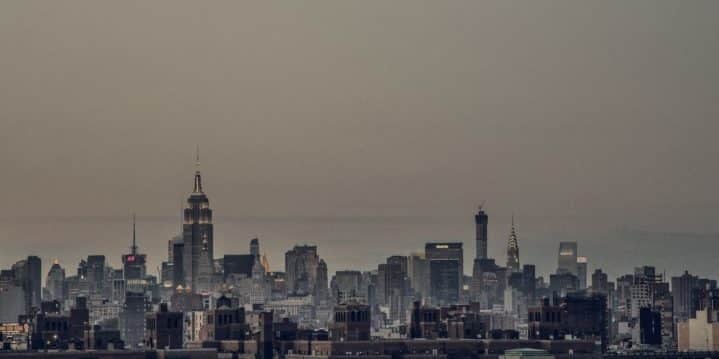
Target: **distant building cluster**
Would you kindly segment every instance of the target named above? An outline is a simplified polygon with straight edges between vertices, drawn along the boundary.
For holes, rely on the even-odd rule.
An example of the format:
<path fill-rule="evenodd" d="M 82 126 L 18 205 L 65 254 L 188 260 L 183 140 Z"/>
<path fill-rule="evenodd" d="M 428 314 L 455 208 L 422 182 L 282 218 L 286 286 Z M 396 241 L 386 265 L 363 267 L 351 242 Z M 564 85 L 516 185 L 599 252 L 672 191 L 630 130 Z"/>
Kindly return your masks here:
<path fill-rule="evenodd" d="M 510 357 L 593 357 L 608 352 L 656 351 L 660 352 L 719 351 L 719 292 L 716 281 L 685 273 L 669 279 L 648 265 L 610 281 L 601 268 L 587 274 L 588 257 L 580 256 L 577 242 L 561 242 L 558 246 L 556 271 L 545 278 L 537 275 L 535 266 L 521 260 L 519 238 L 513 216 L 506 242 L 506 261 L 503 265 L 488 256 L 488 215 L 481 206 L 475 215 L 476 250 L 473 262 L 466 269 L 462 242 L 426 242 L 423 252 L 390 256 L 371 271 L 341 270 L 331 276 L 317 246 L 299 244 L 285 252 L 284 271 L 272 271 L 257 238 L 250 240 L 248 253 L 215 255 L 213 213 L 203 188 L 198 159 L 193 188 L 183 212 L 181 234 L 169 240 L 167 258 L 162 261 L 159 278 L 147 273 L 147 256 L 139 250 L 133 217 L 132 243 L 127 253 L 121 255 L 122 268 L 111 268 L 104 255 L 87 255 L 72 272 L 56 262 L 51 265 L 42 284 L 42 261 L 33 255 L 0 272 L 0 340 L 3 351 L 59 352 L 84 350 L 146 353 L 152 351 L 174 350 L 185 353 L 183 357 L 216 357 L 223 353 L 233 353 L 231 357 L 321 358 L 355 356 L 383 358 L 415 358 L 424 357 L 467 358 L 488 354 Z"/>

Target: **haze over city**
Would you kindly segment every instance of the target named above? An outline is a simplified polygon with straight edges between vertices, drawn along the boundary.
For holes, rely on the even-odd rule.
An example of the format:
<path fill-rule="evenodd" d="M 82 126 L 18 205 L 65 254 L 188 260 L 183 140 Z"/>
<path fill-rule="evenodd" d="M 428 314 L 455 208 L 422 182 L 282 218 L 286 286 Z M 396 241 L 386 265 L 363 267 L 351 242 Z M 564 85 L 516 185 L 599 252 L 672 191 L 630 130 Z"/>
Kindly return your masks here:
<path fill-rule="evenodd" d="M 244 252 L 251 238 L 260 237 L 272 269 L 283 269 L 284 252 L 296 243 L 316 243 L 331 272 L 347 268 L 371 269 L 390 254 L 422 251 L 427 241 L 463 241 L 466 264 L 473 258 L 475 210 L 483 200 L 489 217 L 489 253 L 503 263 L 512 212 L 515 216 L 523 260 L 537 264 L 537 274 L 552 272 L 560 240 L 578 241 L 580 254 L 589 257 L 590 270 L 600 267 L 613 276 L 633 269 L 632 257 L 676 275 L 686 269 L 698 274 L 716 276 L 714 253 L 719 249 L 717 211 L 719 82 L 718 3 L 712 1 L 552 2 L 402 1 L 381 2 L 225 3 L 205 8 L 190 1 L 132 1 L 119 3 L 8 1 L 0 12 L 0 163 L 5 206 L 0 207 L 0 266 L 7 267 L 27 254 L 39 255 L 47 266 L 55 258 L 70 269 L 88 254 L 103 254 L 117 266 L 131 241 L 131 213 L 138 213 L 138 245 L 147 255 L 151 273 L 167 255 L 167 241 L 180 232 L 180 209 L 191 190 L 196 145 L 200 145 L 202 177 L 215 214 L 215 251 Z"/>

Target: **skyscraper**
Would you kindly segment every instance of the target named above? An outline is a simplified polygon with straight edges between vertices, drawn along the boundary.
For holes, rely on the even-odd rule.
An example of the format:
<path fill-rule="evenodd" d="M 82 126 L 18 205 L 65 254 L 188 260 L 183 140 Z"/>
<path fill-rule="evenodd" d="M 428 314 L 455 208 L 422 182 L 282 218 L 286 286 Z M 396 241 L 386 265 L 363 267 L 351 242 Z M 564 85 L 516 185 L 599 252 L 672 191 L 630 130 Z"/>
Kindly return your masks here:
<path fill-rule="evenodd" d="M 692 275 L 686 270 L 680 277 L 672 277 L 671 282 L 671 287 L 673 299 L 674 311 L 674 316 L 676 321 L 686 320 L 694 315 L 693 300 L 692 295 L 694 290 L 699 287 L 699 280 L 698 276 Z"/>
<path fill-rule="evenodd" d="M 577 256 L 577 264 L 576 262 L 577 270 L 577 276 L 579 280 L 580 286 L 579 290 L 580 289 L 586 289 L 587 287 L 587 268 L 588 262 L 587 257 L 583 256 L 579 256 L 578 258 Z"/>
<path fill-rule="evenodd" d="M 425 256 L 428 262 L 430 279 L 430 296 L 433 303 L 442 305 L 456 303 L 459 299 L 460 291 L 462 287 L 463 279 L 463 256 L 462 243 L 427 243 L 425 246 Z"/>
<path fill-rule="evenodd" d="M 508 239 L 507 248 L 507 267 L 509 271 L 514 272 L 520 272 L 519 250 L 515 227 L 514 222 L 514 216 L 512 216 L 511 228 L 510 235 Z"/>
<path fill-rule="evenodd" d="M 476 242 L 476 255 L 475 259 L 487 259 L 488 237 L 488 218 L 487 214 L 483 210 L 482 205 L 480 205 L 477 213 L 475 216 Z"/>
<path fill-rule="evenodd" d="M 213 235 L 212 212 L 209 206 L 209 200 L 203 190 L 198 150 L 196 161 L 196 169 L 193 190 L 187 201 L 187 206 L 184 210 L 182 260 L 184 286 L 191 288 L 192 292 L 197 292 L 200 286 L 207 285 L 199 281 L 214 272 L 213 257 Z"/>
<path fill-rule="evenodd" d="M 317 276 L 320 259 L 317 253 L 317 246 L 297 245 L 291 250 L 286 252 L 285 257 L 285 266 L 287 289 L 288 294 L 302 296 L 314 293 L 317 280 Z"/>
<path fill-rule="evenodd" d="M 42 275 L 41 270 L 42 263 L 40 258 L 36 256 L 29 256 L 25 259 L 17 262 L 12 266 L 12 275 L 13 281 L 19 285 L 24 292 L 25 302 L 25 309 L 26 313 L 29 313 L 32 307 L 40 308 L 41 300 Z"/>
<path fill-rule="evenodd" d="M 56 260 L 51 267 L 47 275 L 46 280 L 46 284 L 47 298 L 44 298 L 44 300 L 49 301 L 56 300 L 62 303 L 65 298 L 65 278 L 66 276 L 65 271 Z"/>
<path fill-rule="evenodd" d="M 104 255 L 89 255 L 87 258 L 87 281 L 89 282 L 89 286 L 90 294 L 100 294 L 104 283 L 106 262 Z"/>
<path fill-rule="evenodd" d="M 250 254 L 256 257 L 259 257 L 260 255 L 260 247 L 258 238 L 255 238 L 250 241 Z"/>
<path fill-rule="evenodd" d="M 557 274 L 569 273 L 576 276 L 578 274 L 577 267 L 577 242 L 560 242 L 559 246 L 558 259 L 558 265 Z"/>
<path fill-rule="evenodd" d="M 136 241 L 136 222 L 135 217 L 133 214 L 132 237 L 132 243 L 129 254 L 122 255 L 123 271 L 125 282 L 127 292 L 144 292 L 145 288 L 146 266 L 146 255 L 138 253 L 138 247 Z"/>

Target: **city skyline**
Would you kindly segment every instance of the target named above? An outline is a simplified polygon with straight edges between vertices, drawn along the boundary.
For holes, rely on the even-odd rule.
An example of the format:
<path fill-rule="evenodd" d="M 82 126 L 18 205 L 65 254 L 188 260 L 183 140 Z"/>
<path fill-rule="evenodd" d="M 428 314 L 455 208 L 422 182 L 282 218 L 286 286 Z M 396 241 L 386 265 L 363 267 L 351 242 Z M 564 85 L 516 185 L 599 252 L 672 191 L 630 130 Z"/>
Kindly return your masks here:
<path fill-rule="evenodd" d="M 126 240 L 130 213 L 136 212 L 149 258 L 162 254 L 163 243 L 174 231 L 195 144 L 202 145 L 216 212 L 218 250 L 235 251 L 253 236 L 265 236 L 275 252 L 296 242 L 314 242 L 338 254 L 350 251 L 373 260 L 358 262 L 344 256 L 332 261 L 367 267 L 382 258 L 360 246 L 342 245 L 364 239 L 375 246 L 398 240 L 397 248 L 421 248 L 423 241 L 444 239 L 472 244 L 471 212 L 484 199 L 492 215 L 489 254 L 501 259 L 512 211 L 516 212 L 525 254 L 537 253 L 539 269 L 549 271 L 556 241 L 577 240 L 596 254 L 589 264 L 621 269 L 606 247 L 659 264 L 669 263 L 681 249 L 681 262 L 693 264 L 697 272 L 715 275 L 708 253 L 719 249 L 718 199 L 715 189 L 719 165 L 710 159 L 719 152 L 714 136 L 719 130 L 718 72 L 716 1 L 683 6 L 670 1 L 638 1 L 634 5 L 600 2 L 588 7 L 568 1 L 543 4 L 457 1 L 452 4 L 397 2 L 369 5 L 326 3 L 287 8 L 273 4 L 226 4 L 201 11 L 190 2 L 152 3 L 140 7 L 87 3 L 38 5 L 32 1 L 9 1 L 0 14 L 0 43 L 4 44 L 0 78 L 14 85 L 0 88 L 0 166 L 3 170 L 3 196 L 12 205 L 0 207 L 0 241 L 8 246 L 0 258 L 4 266 L 27 250 L 40 254 L 47 249 L 75 263 L 70 247 L 82 246 L 93 252 L 119 249 Z M 338 220 L 314 229 L 313 218 Z M 260 221 L 287 219 L 270 227 Z"/>
<path fill-rule="evenodd" d="M 381 248 L 379 252 L 373 256 L 361 259 L 354 253 L 350 255 L 351 259 L 342 261 L 338 264 L 331 261 L 327 264 L 331 273 L 342 270 L 355 269 L 370 270 L 379 262 L 383 261 L 387 249 Z M 515 234 L 514 210 L 510 216 L 510 227 L 502 237 L 498 238 L 488 237 L 488 258 L 495 258 L 502 263 L 507 259 L 507 238 L 511 238 Z M 584 253 L 583 257 L 589 257 L 588 274 L 597 269 L 601 269 L 612 276 L 617 276 L 621 273 L 633 270 L 634 266 L 631 262 L 625 262 L 620 256 L 620 261 L 625 266 L 615 267 L 605 265 L 602 257 L 593 255 L 594 249 L 583 248 L 580 252 Z M 554 271 L 555 258 L 547 256 L 537 256 L 535 251 L 529 253 L 529 258 L 523 257 L 525 262 L 535 265 L 540 264 L 536 274 L 547 276 Z M 273 270 L 281 270 L 283 266 L 281 259 L 285 249 L 297 245 L 309 244 L 318 246 L 318 243 L 297 241 L 293 242 L 291 238 L 280 243 L 288 245 L 279 251 L 265 251 L 261 253 L 276 261 L 271 261 Z M 464 258 L 469 264 L 479 252 L 475 252 L 480 242 L 476 240 L 476 230 L 478 223 L 475 215 L 474 227 L 470 222 L 463 226 L 470 226 L 475 234 L 475 238 L 462 238 L 456 241 L 463 243 L 465 249 Z M 660 271 L 666 272 L 671 275 L 682 273 L 687 270 L 702 275 L 712 275 L 715 273 L 705 273 L 689 267 L 682 262 L 668 263 L 662 265 L 648 261 L 643 262 L 648 265 L 657 265 Z M 199 144 L 196 155 L 194 181 L 192 190 L 187 192 L 192 200 L 197 194 L 207 200 L 203 188 L 200 172 L 199 149 Z M 58 255 L 48 255 L 40 253 L 30 253 L 30 255 L 36 255 L 43 259 L 44 263 L 52 263 L 59 261 L 63 268 L 74 265 L 84 258 L 85 253 L 78 253 L 72 249 L 77 259 L 75 262 L 67 262 Z M 247 237 L 246 244 L 242 239 L 234 240 L 231 246 L 234 250 L 219 251 L 219 255 L 233 253 L 245 253 L 247 246 L 252 238 L 266 238 L 260 234 L 254 234 Z M 158 275 L 161 261 L 166 257 L 159 253 L 153 253 L 147 259 L 149 266 L 148 274 Z M 421 247 L 431 239 L 421 240 L 422 236 L 413 241 L 419 245 L 415 248 L 407 248 L 403 246 L 401 250 L 397 250 L 391 253 L 402 255 L 408 255 L 421 251 Z M 135 245 L 143 249 L 142 243 L 135 244 L 136 237 L 136 226 L 137 214 L 133 211 L 131 218 L 130 246 L 124 246 L 132 250 Z M 578 243 L 581 248 L 582 241 L 568 237 L 564 240 L 557 241 L 554 247 L 544 248 L 546 252 L 556 253 L 556 249 L 560 247 L 562 243 L 569 241 Z M 117 265 L 118 257 L 101 251 L 97 253 L 93 252 L 88 254 L 106 255 L 108 265 Z M 318 217 L 312 220 L 322 222 L 341 220 L 339 221 L 352 221 L 351 217 L 344 218 Z M 162 248 L 163 252 L 167 250 L 166 243 L 159 245 L 151 241 L 146 244 L 144 248 L 152 248 L 157 252 L 157 248 Z M 328 258 L 335 258 L 331 245 L 325 244 L 321 246 L 325 250 L 324 256 Z M 259 220 L 260 225 L 277 221 L 284 222 L 288 218 L 266 218 Z M 268 238 L 264 243 L 268 248 L 278 249 L 278 243 L 274 243 Z M 164 242 L 173 238 L 183 231 L 179 229 L 176 234 L 168 235 L 160 241 Z M 148 225 L 162 221 L 162 217 L 150 217 Z M 481 201 L 480 210 L 485 216 L 490 210 L 485 211 L 486 201 Z M 374 218 L 360 217 L 361 221 L 383 220 L 381 218 Z M 115 221 L 119 218 L 90 217 L 90 218 Z M 464 267 L 464 275 L 471 275 L 471 267 Z M 188 223 L 182 221 L 182 217 L 188 218 L 186 212 L 185 208 L 178 223 Z M 211 220 L 224 217 L 210 214 Z M 8 266 L 13 263 L 14 259 L 8 256 Z M 526 241 L 522 241 L 521 246 L 525 252 Z M 421 220 L 428 220 L 430 217 L 417 217 Z M 440 240 L 454 242 L 453 238 Z M 491 232 L 501 232 L 502 228 Z M 497 226 L 493 222 L 490 227 Z M 68 218 L 58 218 L 63 221 Z M 171 218 L 163 218 L 169 221 Z M 430 234 L 427 238 L 432 238 Z M 496 219 L 495 215 L 491 216 Z M 322 227 L 321 223 L 318 227 Z"/>
<path fill-rule="evenodd" d="M 719 140 L 719 1 L 632 0 L 628 1 L 395 0 L 391 1 L 209 2 L 166 0 L 120 2 L 9 0 L 0 2 L 0 189 L 5 205 L 0 206 L 0 358 L 199 358 L 324 359 L 353 357 L 477 359 L 488 358 L 719 358 L 719 276 L 715 255 L 719 250 Z"/>

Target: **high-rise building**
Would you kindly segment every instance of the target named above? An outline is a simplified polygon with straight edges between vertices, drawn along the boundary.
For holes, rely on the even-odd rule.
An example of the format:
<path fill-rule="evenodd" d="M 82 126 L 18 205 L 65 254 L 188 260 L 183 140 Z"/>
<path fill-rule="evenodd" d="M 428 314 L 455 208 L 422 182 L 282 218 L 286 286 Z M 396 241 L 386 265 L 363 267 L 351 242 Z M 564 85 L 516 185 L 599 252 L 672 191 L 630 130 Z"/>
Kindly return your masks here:
<path fill-rule="evenodd" d="M 428 297 L 429 287 L 429 267 L 426 259 L 424 253 L 414 253 L 408 257 L 408 269 L 407 269 L 411 287 L 414 291 L 415 299 L 419 300 L 424 297 Z"/>
<path fill-rule="evenodd" d="M 12 266 L 12 280 L 23 289 L 25 298 L 25 312 L 28 313 L 34 307 L 39 309 L 41 304 L 42 284 L 42 276 L 41 269 L 42 265 L 40 257 L 34 256 L 29 256 L 25 259 L 17 262 Z"/>
<path fill-rule="evenodd" d="M 507 248 L 507 267 L 510 272 L 519 272 L 520 270 L 519 249 L 515 226 L 514 223 L 514 216 L 512 216 L 512 221 L 510 234 L 508 239 Z"/>
<path fill-rule="evenodd" d="M 535 265 L 527 264 L 522 266 L 522 290 L 526 297 L 528 302 L 534 304 L 536 297 L 536 269 Z"/>
<path fill-rule="evenodd" d="M 106 262 L 104 255 L 89 255 L 87 258 L 87 276 L 86 276 L 89 286 L 90 294 L 100 294 L 102 291 L 104 283 Z"/>
<path fill-rule="evenodd" d="M 45 285 L 47 294 L 47 298 L 43 298 L 47 301 L 51 301 L 56 300 L 61 303 L 65 300 L 65 278 L 66 276 L 65 271 L 56 260 L 51 267 L 47 275 Z"/>
<path fill-rule="evenodd" d="M 147 301 L 145 293 L 126 292 L 125 303 L 120 314 L 120 329 L 127 348 L 139 348 L 145 337 L 145 316 Z"/>
<path fill-rule="evenodd" d="M 587 257 L 582 256 L 578 256 L 576 265 L 577 267 L 577 276 L 579 280 L 579 289 L 587 289 L 587 264 L 588 262 Z"/>
<path fill-rule="evenodd" d="M 132 239 L 132 243 L 129 254 L 122 255 L 123 271 L 125 286 L 126 291 L 143 293 L 146 288 L 146 255 L 139 253 L 136 238 L 136 225 L 135 217 L 133 214 Z"/>
<path fill-rule="evenodd" d="M 463 279 L 463 256 L 462 243 L 427 243 L 425 246 L 425 256 L 429 264 L 430 286 L 430 296 L 432 303 L 441 305 L 452 304 L 459 302 Z"/>
<path fill-rule="evenodd" d="M 558 259 L 558 267 L 557 272 L 558 274 L 569 273 L 577 276 L 577 242 L 560 242 L 559 246 Z"/>
<path fill-rule="evenodd" d="M 608 278 L 607 274 L 600 269 L 596 269 L 592 275 L 591 286 L 592 291 L 606 294 L 609 291 Z"/>
<path fill-rule="evenodd" d="M 259 257 L 260 255 L 260 247 L 258 238 L 255 238 L 250 241 L 250 254 L 256 257 Z"/>
<path fill-rule="evenodd" d="M 671 288 L 672 292 L 674 309 L 674 316 L 676 321 L 684 321 L 694 316 L 693 305 L 692 295 L 695 289 L 700 285 L 698 285 L 699 277 L 692 275 L 685 271 L 685 273 L 678 277 L 672 277 L 671 284 L 672 284 Z"/>
<path fill-rule="evenodd" d="M 297 245 L 291 250 L 286 252 L 285 257 L 285 269 L 288 295 L 297 295 L 302 296 L 314 293 L 320 259 L 317 253 L 317 246 Z"/>
<path fill-rule="evenodd" d="M 171 275 L 172 281 L 172 287 L 175 288 L 184 284 L 184 267 L 183 263 L 184 257 L 184 242 L 182 236 L 175 236 L 170 242 L 171 251 L 169 263 L 171 263 L 171 267 L 172 271 Z"/>
<path fill-rule="evenodd" d="M 384 273 L 385 275 L 385 290 L 385 303 L 389 304 L 390 314 L 390 320 L 394 321 L 397 320 L 403 323 L 407 320 L 405 314 L 409 306 L 410 300 L 410 288 L 409 277 L 407 271 L 408 260 L 406 256 L 392 256 L 387 259 Z"/>
<path fill-rule="evenodd" d="M 328 270 L 326 262 L 321 258 L 317 267 L 316 282 L 314 292 L 315 299 L 318 303 L 329 299 L 328 276 Z M 259 264 L 259 258 L 258 261 Z"/>
<path fill-rule="evenodd" d="M 483 209 L 481 204 L 475 217 L 476 245 L 476 254 L 475 259 L 485 259 L 488 257 L 487 253 L 488 245 L 488 216 Z"/>
<path fill-rule="evenodd" d="M 199 167 L 199 152 L 198 150 L 193 190 L 187 200 L 187 206 L 184 210 L 182 259 L 183 279 L 183 285 L 190 288 L 194 292 L 198 292 L 198 289 L 206 289 L 208 283 L 203 283 L 200 279 L 208 280 L 207 275 L 214 273 L 213 254 L 213 235 L 212 212 L 209 205 L 209 200 L 202 187 L 202 179 Z"/>
<path fill-rule="evenodd" d="M 430 297 L 432 303 L 441 306 L 455 304 L 459 301 L 460 291 L 461 288 L 458 274 L 460 274 L 458 261 L 453 259 L 437 259 L 429 261 L 430 269 Z"/>
<path fill-rule="evenodd" d="M 345 270 L 343 271 L 337 271 L 333 277 L 330 285 L 333 297 L 337 304 L 345 303 L 351 300 L 361 298 L 361 300 L 365 302 L 367 301 L 366 292 L 362 287 L 363 280 L 361 271 L 351 270 Z"/>

